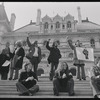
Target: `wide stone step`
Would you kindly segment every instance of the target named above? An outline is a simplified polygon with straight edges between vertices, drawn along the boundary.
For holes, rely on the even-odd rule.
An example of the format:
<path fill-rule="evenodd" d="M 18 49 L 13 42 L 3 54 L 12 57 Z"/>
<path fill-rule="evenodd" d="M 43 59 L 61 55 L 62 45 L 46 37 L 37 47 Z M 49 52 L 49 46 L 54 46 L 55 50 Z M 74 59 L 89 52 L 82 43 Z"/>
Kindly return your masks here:
<path fill-rule="evenodd" d="M 5 98 L 3 97 L 8 98 L 15 98 L 13 99 L 18 98 L 18 99 L 20 98 L 24 99 L 23 98 L 29 99 L 30 98 L 44 98 L 42 99 L 46 98 L 50 98 L 48 99 L 52 98 L 50 99 L 55 98 L 59 98 L 57 99 L 62 98 L 62 99 L 65 98 L 76 98 L 74 99 L 79 98 L 91 98 L 91 96 L 80 96 L 82 97 L 78 96 L 72 96 L 64 95 L 66 96 L 62 95 L 58 96 L 50 95 L 51 96 L 47 95 L 43 95 L 37 96 L 39 95 L 29 96 L 20 96 L 20 97 L 17 95 L 0 95 L 0 98 Z"/>
<path fill-rule="evenodd" d="M 38 98 L 93 98 L 93 94 L 91 89 L 89 79 L 85 80 L 87 81 L 81 80 L 83 81 L 76 80 L 76 78 L 74 78 L 75 87 L 74 85 L 75 92 L 75 96 L 68 96 L 68 93 L 64 92 L 61 92 L 59 96 L 58 97 L 53 95 L 53 86 L 52 81 L 49 80 L 49 77 L 39 77 L 39 80 L 37 84 L 38 84 L 40 89 L 39 92 L 35 93 L 34 96 L 21 96 L 17 95 L 19 94 L 16 89 L 16 82 L 18 81 L 10 80 L 12 81 L 6 80 L 1 80 L 0 83 L 0 95 L 1 99 L 3 97 L 9 98 L 7 97 L 14 98 L 23 98 L 21 97 L 28 98 L 35 98 L 33 97 Z"/>
<path fill-rule="evenodd" d="M 87 91 L 82 91 L 81 93 L 79 89 L 78 91 L 75 91 L 75 95 L 80 96 L 92 96 L 92 93 L 89 91 L 85 92 Z M 40 90 L 39 92 L 34 94 L 34 96 L 35 96 L 39 95 L 37 96 L 42 95 L 46 95 L 50 96 L 53 95 L 53 91 L 52 90 L 47 92 L 48 91 L 44 91 Z M 7 91 L 2 91 L 1 93 L 0 91 L 0 95 L 4 95 L 2 94 L 9 95 L 16 95 L 20 94 L 16 91 L 9 91 L 11 92 Z M 68 93 L 64 92 L 60 92 L 60 95 L 68 95 Z"/>

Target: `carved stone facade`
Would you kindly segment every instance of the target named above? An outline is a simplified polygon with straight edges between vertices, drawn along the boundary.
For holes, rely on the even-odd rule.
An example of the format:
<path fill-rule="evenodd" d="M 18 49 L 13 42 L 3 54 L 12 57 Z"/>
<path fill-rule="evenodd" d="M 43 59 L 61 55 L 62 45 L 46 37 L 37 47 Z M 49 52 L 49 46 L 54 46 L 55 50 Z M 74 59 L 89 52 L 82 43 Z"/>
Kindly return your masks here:
<path fill-rule="evenodd" d="M 62 17 L 59 15 L 58 14 L 52 18 L 47 15 L 42 18 L 41 17 L 41 12 L 40 8 L 37 12 L 37 17 L 36 22 L 32 22 L 32 19 L 31 22 L 29 24 L 16 30 L 7 31 L 7 26 L 6 29 L 4 29 L 2 25 L 1 27 L 0 25 L 0 29 L 2 29 L 5 30 L 5 32 L 0 31 L 2 34 L 0 37 L 1 43 L 1 47 L 0 49 L 1 51 L 3 47 L 4 49 L 4 45 L 7 41 L 10 42 L 11 46 L 11 50 L 13 51 L 13 46 L 15 42 L 15 41 L 20 40 L 25 41 L 27 37 L 27 34 L 30 33 L 30 41 L 32 42 L 36 40 L 38 40 L 40 46 L 42 50 L 42 54 L 45 55 L 42 60 L 42 62 L 38 65 L 41 67 L 45 69 L 47 68 L 47 59 L 49 52 L 45 47 L 44 42 L 49 39 L 51 39 L 50 44 L 51 46 L 53 42 L 53 41 L 57 40 L 59 43 L 59 44 L 58 48 L 60 49 L 62 57 L 60 60 L 61 61 L 67 61 L 70 66 L 73 66 L 72 60 L 73 62 L 72 55 L 73 51 L 70 48 L 65 39 L 67 35 L 68 36 L 72 38 L 73 42 L 74 45 L 77 40 L 80 40 L 85 47 L 92 47 L 94 48 L 94 52 L 95 56 L 100 56 L 100 25 L 98 25 L 88 20 L 88 18 L 85 19 L 87 20 L 82 20 L 81 15 L 80 7 L 77 8 L 78 12 L 78 20 L 75 20 L 73 15 L 67 14 L 66 16 Z M 12 14 L 12 18 L 11 20 L 12 24 L 8 25 L 12 30 L 14 27 L 15 19 L 15 15 Z M 87 68 L 93 65 L 91 64 L 93 63 L 86 62 L 86 66 Z M 25 46 L 24 47 L 27 53 L 28 48 L 29 47 Z M 9 26 L 12 25 L 14 26 Z M 1 25 L 1 21 L 0 24 Z"/>
<path fill-rule="evenodd" d="M 54 18 L 50 18 L 47 14 L 46 16 L 42 18 L 42 22 L 40 24 L 40 29 L 41 27 L 40 32 L 42 34 L 58 34 L 62 32 L 62 33 L 65 32 L 75 32 L 76 30 L 76 22 L 78 21 L 74 20 L 74 17 L 69 14 L 63 18 L 64 17 L 62 17 L 57 14 Z"/>

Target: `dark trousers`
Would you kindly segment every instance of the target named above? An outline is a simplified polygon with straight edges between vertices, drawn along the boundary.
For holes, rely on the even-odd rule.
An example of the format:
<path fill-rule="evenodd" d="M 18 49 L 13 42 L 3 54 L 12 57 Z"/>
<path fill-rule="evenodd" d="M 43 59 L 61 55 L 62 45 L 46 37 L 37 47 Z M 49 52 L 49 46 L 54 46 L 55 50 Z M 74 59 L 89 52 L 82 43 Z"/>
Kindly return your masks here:
<path fill-rule="evenodd" d="M 15 69 L 15 74 L 14 79 L 18 79 L 19 71 L 19 69 L 18 68 L 14 69 L 15 68 L 10 68 L 10 77 L 12 80 L 14 71 Z"/>
<path fill-rule="evenodd" d="M 21 93 L 19 94 L 30 93 L 34 94 L 34 93 L 39 91 L 39 86 L 37 85 L 35 85 L 29 89 L 28 89 L 22 84 L 20 83 L 22 82 L 17 82 L 16 84 L 17 90 Z"/>
<path fill-rule="evenodd" d="M 50 76 L 50 80 L 52 80 L 56 69 L 57 69 L 58 65 L 58 63 L 51 62 L 53 63 L 51 63 Z"/>
<path fill-rule="evenodd" d="M 1 80 L 7 80 L 8 76 L 8 74 L 9 73 L 5 72 L 1 74 Z"/>
<path fill-rule="evenodd" d="M 69 95 L 73 93 L 74 93 L 74 81 L 72 77 L 69 81 L 66 81 L 66 84 L 62 85 L 59 79 L 58 78 L 54 78 L 53 81 L 53 86 L 54 94 L 56 94 L 56 92 L 59 96 L 59 92 L 68 92 L 69 94 Z"/>
<path fill-rule="evenodd" d="M 77 64 L 77 79 L 82 79 L 80 78 L 85 79 L 86 78 L 85 73 L 84 65 L 79 64 L 78 66 Z M 80 72 L 81 70 L 81 74 Z"/>
<path fill-rule="evenodd" d="M 33 57 L 30 61 L 32 65 L 37 78 L 38 79 L 37 75 L 38 63 L 38 57 Z"/>
<path fill-rule="evenodd" d="M 1 80 L 7 80 L 8 76 L 9 68 L 9 66 L 4 66 L 6 67 L 1 67 L 0 71 L 1 70 L 1 72 L 0 72 L 1 74 Z"/>

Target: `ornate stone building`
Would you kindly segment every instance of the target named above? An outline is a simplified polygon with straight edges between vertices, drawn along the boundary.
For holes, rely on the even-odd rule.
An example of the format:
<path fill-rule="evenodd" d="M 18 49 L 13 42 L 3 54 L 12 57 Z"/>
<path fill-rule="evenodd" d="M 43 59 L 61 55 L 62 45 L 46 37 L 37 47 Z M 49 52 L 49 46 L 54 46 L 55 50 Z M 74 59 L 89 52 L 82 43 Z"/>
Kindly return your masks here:
<path fill-rule="evenodd" d="M 30 38 L 31 42 L 38 40 L 40 46 L 42 50 L 42 53 L 44 57 L 39 65 L 40 67 L 45 68 L 43 69 L 47 68 L 47 58 L 49 54 L 49 52 L 45 47 L 45 41 L 49 39 L 49 38 L 51 39 L 50 46 L 54 40 L 57 40 L 59 44 L 60 52 L 61 50 L 62 58 L 61 57 L 60 61 L 67 61 L 69 65 L 69 66 L 73 66 L 72 60 L 73 56 L 72 51 L 69 46 L 65 40 L 65 37 L 68 36 L 73 40 L 73 44 L 74 42 L 75 44 L 76 40 L 80 40 L 85 47 L 90 47 L 94 48 L 94 54 L 95 56 L 99 56 L 100 54 L 100 25 L 97 24 L 92 22 L 87 18 L 84 20 L 82 20 L 80 7 L 77 7 L 78 15 L 78 20 L 75 20 L 73 15 L 68 14 L 62 17 L 58 14 L 52 18 L 47 15 L 42 18 L 41 17 L 41 11 L 39 8 L 37 11 L 37 15 L 36 22 L 32 22 L 32 20 L 31 19 L 30 23 L 16 30 L 12 30 L 14 29 L 15 18 L 16 18 L 15 14 L 13 14 L 12 13 L 10 23 L 8 20 L 4 7 L 3 3 L 1 6 L 0 4 L 0 31 L 1 47 L 3 48 L 6 41 L 9 41 L 11 44 L 11 48 L 13 51 L 13 46 L 15 41 L 20 39 L 21 40 L 26 41 L 27 34 L 30 33 Z M 91 62 L 86 62 L 85 68 L 90 68 L 90 65 L 91 67 L 93 63 Z M 24 47 L 27 53 L 28 46 L 24 46 Z"/>

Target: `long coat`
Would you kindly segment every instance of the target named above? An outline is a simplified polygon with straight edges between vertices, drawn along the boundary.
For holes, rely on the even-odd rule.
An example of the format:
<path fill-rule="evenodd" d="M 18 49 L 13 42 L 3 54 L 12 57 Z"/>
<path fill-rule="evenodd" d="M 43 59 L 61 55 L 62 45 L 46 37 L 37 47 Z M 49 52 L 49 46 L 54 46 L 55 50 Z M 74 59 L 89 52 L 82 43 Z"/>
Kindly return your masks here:
<path fill-rule="evenodd" d="M 79 63 L 80 64 L 84 65 L 84 61 L 83 60 L 79 60 L 77 59 L 76 50 L 76 46 L 75 46 L 71 43 L 69 42 L 72 40 L 68 40 L 68 43 L 70 47 L 74 52 L 74 64 L 76 67 Z"/>
<path fill-rule="evenodd" d="M 3 63 L 7 60 L 10 60 L 10 56 L 9 58 L 8 56 L 4 54 L 0 54 L 0 73 L 4 74 L 2 73 L 6 72 L 7 74 L 9 71 L 9 65 L 4 67 L 2 67 Z"/>
<path fill-rule="evenodd" d="M 15 50 L 13 54 L 12 64 L 12 68 L 17 69 L 15 68 L 21 69 L 22 67 L 23 61 L 24 55 L 25 57 L 25 52 L 23 48 L 22 47 L 20 48 L 19 49 L 15 54 Z M 18 60 L 19 55 L 21 58 Z"/>
<path fill-rule="evenodd" d="M 31 44 L 28 37 L 27 38 L 27 43 L 29 47 L 29 52 L 31 49 L 32 53 L 33 55 L 35 51 L 35 47 L 34 44 Z M 41 49 L 42 48 L 38 47 L 38 62 L 39 64 L 42 58 L 41 53 Z"/>
<path fill-rule="evenodd" d="M 9 71 L 9 65 L 4 67 L 2 66 L 5 61 L 7 60 L 11 61 L 10 60 L 12 57 L 12 53 L 10 52 L 10 48 L 6 49 L 3 49 L 1 54 L 0 55 L 0 73 L 4 74 L 2 73 L 6 72 L 7 74 Z M 6 55 L 9 54 L 9 56 Z"/>
<path fill-rule="evenodd" d="M 57 48 L 51 47 L 49 46 L 49 42 L 47 41 L 46 47 L 50 52 L 48 59 L 48 63 L 50 64 L 51 62 L 58 63 L 59 63 L 59 59 L 61 58 L 60 50 Z"/>

